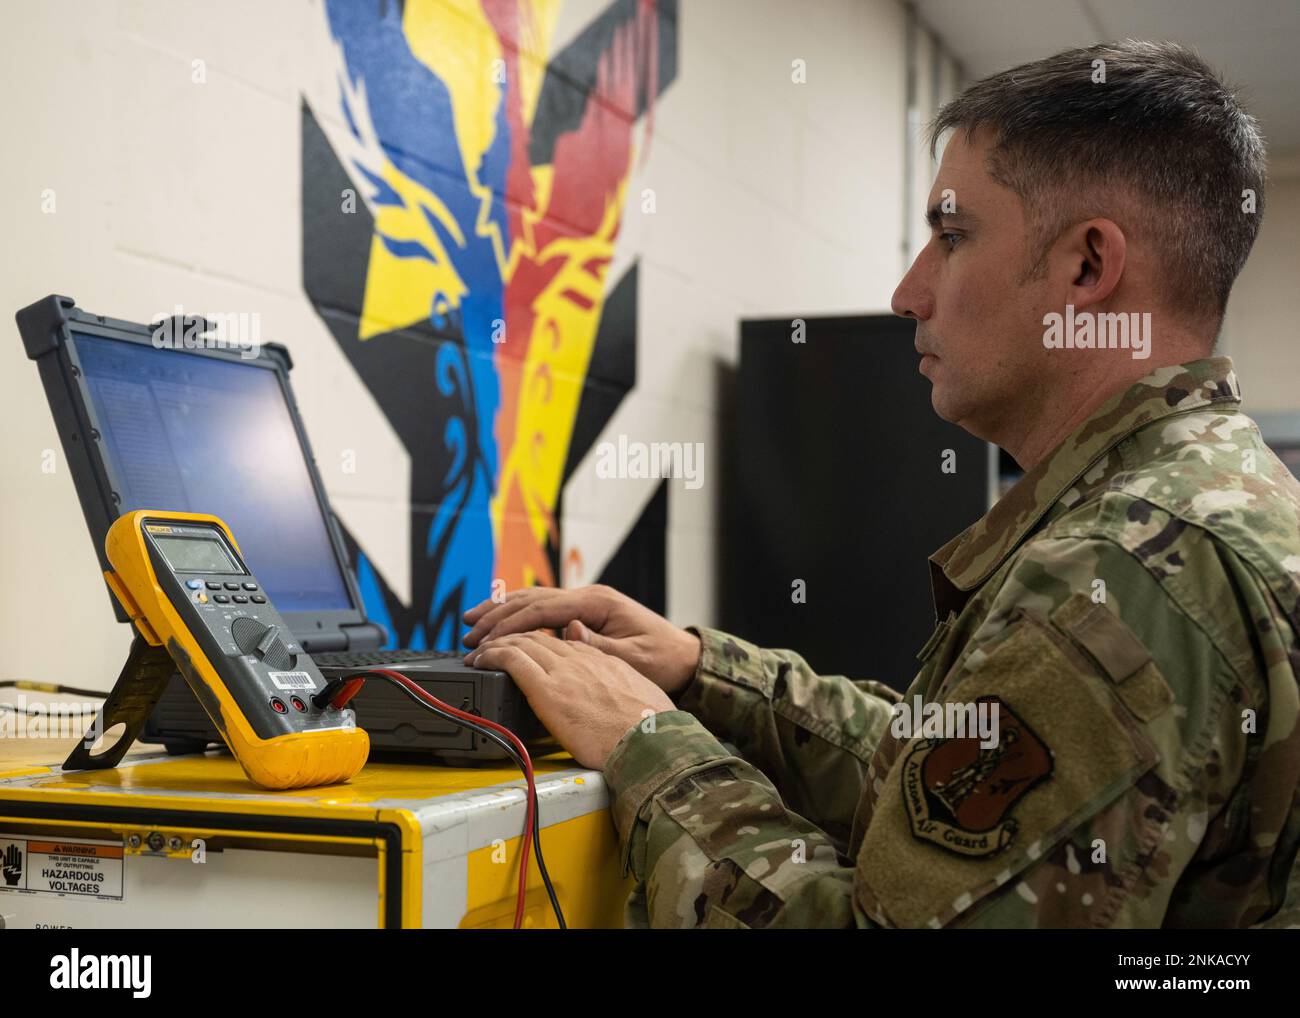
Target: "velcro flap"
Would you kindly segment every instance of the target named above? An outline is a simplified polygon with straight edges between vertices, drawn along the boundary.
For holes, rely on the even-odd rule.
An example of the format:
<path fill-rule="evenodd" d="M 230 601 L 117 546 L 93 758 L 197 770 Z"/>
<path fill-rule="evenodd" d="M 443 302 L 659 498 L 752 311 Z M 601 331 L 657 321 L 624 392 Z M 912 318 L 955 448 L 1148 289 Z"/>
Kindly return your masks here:
<path fill-rule="evenodd" d="M 1173 703 L 1173 693 L 1147 649 L 1123 621 L 1103 604 L 1095 603 L 1083 594 L 1074 594 L 1052 613 L 1052 622 L 1093 658 L 1116 686 L 1119 697 L 1139 719 L 1150 722 Z"/>
<path fill-rule="evenodd" d="M 1114 683 L 1122 682 L 1137 671 L 1151 659 L 1146 648 L 1123 622 L 1103 604 L 1095 603 L 1088 597 L 1075 593 L 1051 614 L 1052 621 L 1089 652 Z"/>

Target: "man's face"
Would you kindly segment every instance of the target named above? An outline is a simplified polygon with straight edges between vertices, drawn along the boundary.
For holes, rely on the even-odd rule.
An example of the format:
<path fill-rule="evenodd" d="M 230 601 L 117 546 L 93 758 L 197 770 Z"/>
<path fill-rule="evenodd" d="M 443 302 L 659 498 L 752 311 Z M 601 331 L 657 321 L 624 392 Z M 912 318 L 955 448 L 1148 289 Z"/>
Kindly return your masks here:
<path fill-rule="evenodd" d="M 932 236 L 894 292 L 891 306 L 895 314 L 917 319 L 916 348 L 923 355 L 918 369 L 932 382 L 932 405 L 938 415 L 985 439 L 1002 432 L 1007 414 L 1022 412 L 1045 368 L 1042 319 L 1053 303 L 1046 280 L 1024 280 L 1031 256 L 1022 201 L 1014 192 L 993 180 L 986 169 L 987 141 L 978 134 L 969 140 L 960 129 L 950 138 L 927 203 Z"/>

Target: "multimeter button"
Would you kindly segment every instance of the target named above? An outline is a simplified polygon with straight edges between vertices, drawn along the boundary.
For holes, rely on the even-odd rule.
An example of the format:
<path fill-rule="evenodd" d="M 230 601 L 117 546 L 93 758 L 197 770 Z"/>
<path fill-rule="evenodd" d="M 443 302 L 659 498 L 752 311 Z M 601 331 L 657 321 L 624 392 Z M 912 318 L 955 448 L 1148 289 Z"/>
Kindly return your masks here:
<path fill-rule="evenodd" d="M 265 596 L 259 594 L 251 595 L 250 600 L 254 603 L 266 603 L 267 600 Z"/>
<path fill-rule="evenodd" d="M 213 601 L 219 603 L 230 603 L 230 596 L 223 594 L 215 594 L 213 597 Z"/>
<path fill-rule="evenodd" d="M 226 590 L 234 591 L 238 591 L 240 587 L 238 583 L 230 582 L 225 582 L 224 586 Z"/>
<path fill-rule="evenodd" d="M 255 591 L 259 589 L 257 583 L 248 582 L 244 582 L 242 585 L 243 589 L 249 591 Z"/>
<path fill-rule="evenodd" d="M 203 581 L 193 579 L 186 581 L 186 585 L 189 589 L 196 590 L 203 588 Z"/>
<path fill-rule="evenodd" d="M 244 604 L 249 602 L 248 596 L 237 594 L 233 596 L 233 601 L 236 603 Z"/>
<path fill-rule="evenodd" d="M 212 590 L 222 590 L 222 583 L 217 581 L 207 581 L 206 584 L 207 589 Z"/>
<path fill-rule="evenodd" d="M 307 712 L 307 707 L 304 701 L 296 695 L 291 697 L 291 702 L 294 708 L 300 712 Z"/>
<path fill-rule="evenodd" d="M 277 697 L 272 697 L 270 701 L 270 705 L 277 713 L 284 714 L 288 713 L 288 708 L 284 702 Z"/>

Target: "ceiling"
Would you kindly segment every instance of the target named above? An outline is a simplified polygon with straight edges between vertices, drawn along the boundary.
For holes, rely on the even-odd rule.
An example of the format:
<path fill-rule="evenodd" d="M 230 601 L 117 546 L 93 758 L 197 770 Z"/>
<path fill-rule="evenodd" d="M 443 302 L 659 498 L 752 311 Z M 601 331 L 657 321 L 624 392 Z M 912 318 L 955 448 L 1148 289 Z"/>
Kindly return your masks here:
<path fill-rule="evenodd" d="M 1221 75 L 1240 88 L 1247 107 L 1261 123 L 1270 150 L 1270 162 L 1283 155 L 1300 153 L 1300 0 L 915 0 L 914 6 L 925 23 L 939 35 L 950 52 L 964 65 L 967 76 L 972 79 L 1069 48 L 1125 38 L 1173 40 L 1191 46 Z"/>

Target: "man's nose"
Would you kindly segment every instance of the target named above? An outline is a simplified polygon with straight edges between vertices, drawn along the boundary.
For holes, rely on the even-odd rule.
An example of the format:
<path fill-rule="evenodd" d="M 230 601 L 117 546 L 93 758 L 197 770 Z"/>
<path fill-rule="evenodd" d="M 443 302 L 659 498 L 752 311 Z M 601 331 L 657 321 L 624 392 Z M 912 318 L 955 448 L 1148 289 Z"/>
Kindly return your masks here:
<path fill-rule="evenodd" d="M 923 285 L 919 270 L 923 255 L 918 255 L 917 259 L 899 283 L 891 299 L 891 310 L 895 315 L 920 320 L 926 320 L 931 317 L 933 310 L 933 300 L 928 286 Z"/>

